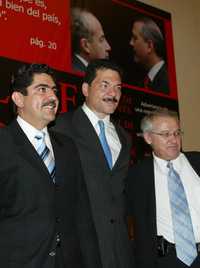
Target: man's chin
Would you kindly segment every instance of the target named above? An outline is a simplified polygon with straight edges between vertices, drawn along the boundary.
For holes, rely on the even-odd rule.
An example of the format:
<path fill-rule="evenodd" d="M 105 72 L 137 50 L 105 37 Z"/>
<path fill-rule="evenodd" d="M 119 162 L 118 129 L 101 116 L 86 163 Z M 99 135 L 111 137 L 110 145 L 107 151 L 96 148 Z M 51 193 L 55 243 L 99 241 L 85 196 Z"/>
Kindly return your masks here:
<path fill-rule="evenodd" d="M 54 107 L 50 107 L 46 106 L 47 107 L 44 107 L 43 111 L 46 113 L 52 114 L 56 114 L 57 110 L 58 109 Z"/>
<path fill-rule="evenodd" d="M 170 160 L 174 160 L 175 159 L 179 156 L 180 152 L 175 152 L 177 153 L 173 152 L 175 153 L 170 153 L 169 156 Z"/>
<path fill-rule="evenodd" d="M 49 116 L 45 118 L 45 119 L 47 123 L 47 125 L 55 120 L 57 118 L 54 116 Z"/>
<path fill-rule="evenodd" d="M 110 107 L 106 109 L 107 114 L 110 115 L 108 114 L 113 114 L 115 112 L 116 108 L 117 107 Z"/>
<path fill-rule="evenodd" d="M 56 114 L 55 110 L 49 110 L 44 113 L 44 117 L 52 121 L 53 120 L 55 119 L 56 115 Z"/>

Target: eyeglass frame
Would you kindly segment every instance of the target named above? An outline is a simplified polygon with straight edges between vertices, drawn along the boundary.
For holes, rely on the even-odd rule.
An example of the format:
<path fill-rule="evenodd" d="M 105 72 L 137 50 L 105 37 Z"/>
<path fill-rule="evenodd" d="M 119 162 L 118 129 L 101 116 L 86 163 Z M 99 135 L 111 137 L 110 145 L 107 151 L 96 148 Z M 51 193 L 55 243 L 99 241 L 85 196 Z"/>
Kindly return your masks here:
<path fill-rule="evenodd" d="M 120 93 L 121 93 L 122 87 L 122 83 L 118 84 L 116 84 L 116 85 L 109 82 L 105 80 L 104 80 L 100 82 L 99 83 L 99 87 L 100 87 L 102 91 L 106 91 L 112 88 L 113 88 Z"/>
<path fill-rule="evenodd" d="M 170 133 L 169 131 L 163 132 L 150 131 L 150 133 L 160 136 L 165 139 L 167 139 L 171 137 L 171 136 L 176 137 L 174 138 L 180 137 L 184 134 L 182 130 L 180 129 L 177 130 Z"/>

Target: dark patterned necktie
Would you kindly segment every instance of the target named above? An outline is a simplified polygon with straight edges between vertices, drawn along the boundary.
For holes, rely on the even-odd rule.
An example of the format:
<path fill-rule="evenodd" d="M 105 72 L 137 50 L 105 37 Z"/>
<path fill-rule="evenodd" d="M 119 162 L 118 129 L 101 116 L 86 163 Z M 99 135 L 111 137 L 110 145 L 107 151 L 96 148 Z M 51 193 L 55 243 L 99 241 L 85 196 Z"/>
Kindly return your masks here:
<path fill-rule="evenodd" d="M 40 132 L 35 136 L 36 142 L 36 148 L 37 152 L 45 164 L 48 170 L 50 175 L 51 175 L 53 181 L 55 184 L 55 161 L 51 152 L 47 146 L 45 142 L 45 134 L 44 132 Z"/>
<path fill-rule="evenodd" d="M 148 89 L 150 86 L 151 81 L 148 75 L 146 75 L 143 81 L 144 87 L 144 88 Z"/>
<path fill-rule="evenodd" d="M 197 252 L 195 239 L 193 229 L 191 217 L 187 200 L 186 194 L 181 180 L 179 175 L 173 167 L 173 165 L 170 161 L 167 165 L 169 169 L 168 178 L 168 186 L 171 209 L 174 234 L 175 244 L 177 257 L 184 263 L 189 267 L 197 256 Z"/>

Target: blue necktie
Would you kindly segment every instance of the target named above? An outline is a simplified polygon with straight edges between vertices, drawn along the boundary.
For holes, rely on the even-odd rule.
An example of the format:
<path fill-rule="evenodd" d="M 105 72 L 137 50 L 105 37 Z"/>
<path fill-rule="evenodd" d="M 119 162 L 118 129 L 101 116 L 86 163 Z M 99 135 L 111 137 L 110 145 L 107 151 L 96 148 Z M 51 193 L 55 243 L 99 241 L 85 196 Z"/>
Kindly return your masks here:
<path fill-rule="evenodd" d="M 102 147 L 104 151 L 104 153 L 106 157 L 108 164 L 111 170 L 112 168 L 112 156 L 111 151 L 106 138 L 105 133 L 105 129 L 104 122 L 101 120 L 99 120 L 98 123 L 100 128 L 100 132 L 99 137 Z"/>
<path fill-rule="evenodd" d="M 37 152 L 45 164 L 54 183 L 55 183 L 55 161 L 51 152 L 47 146 L 45 142 L 45 133 L 43 132 L 37 132 L 39 133 L 35 136 L 36 142 L 36 148 Z"/>
<path fill-rule="evenodd" d="M 176 250 L 177 257 L 184 263 L 189 267 L 197 256 L 197 252 L 195 239 L 193 229 L 189 208 L 185 191 L 179 175 L 175 170 L 171 162 L 169 162 L 167 166 L 169 168 L 168 179 L 168 186 L 171 209 L 173 226 L 174 231 L 174 235 Z"/>

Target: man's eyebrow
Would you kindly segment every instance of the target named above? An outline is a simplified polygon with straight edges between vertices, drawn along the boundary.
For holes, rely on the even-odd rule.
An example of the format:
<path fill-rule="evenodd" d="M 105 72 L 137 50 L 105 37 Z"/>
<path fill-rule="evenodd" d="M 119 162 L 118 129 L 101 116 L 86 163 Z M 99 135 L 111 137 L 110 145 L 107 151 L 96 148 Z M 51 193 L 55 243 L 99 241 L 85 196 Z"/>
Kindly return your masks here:
<path fill-rule="evenodd" d="M 102 82 L 109 84 L 111 84 L 106 80 L 102 80 Z"/>
<path fill-rule="evenodd" d="M 110 84 L 112 85 L 112 83 L 106 80 L 102 80 L 103 83 Z M 114 86 L 122 86 L 122 82 L 118 83 Z"/>
<path fill-rule="evenodd" d="M 118 83 L 115 85 L 122 86 L 122 82 Z"/>
<path fill-rule="evenodd" d="M 35 88 L 42 87 L 53 88 L 51 89 L 56 88 L 56 85 L 55 85 L 52 87 L 51 87 L 47 84 L 41 84 L 43 83 L 35 85 Z"/>

